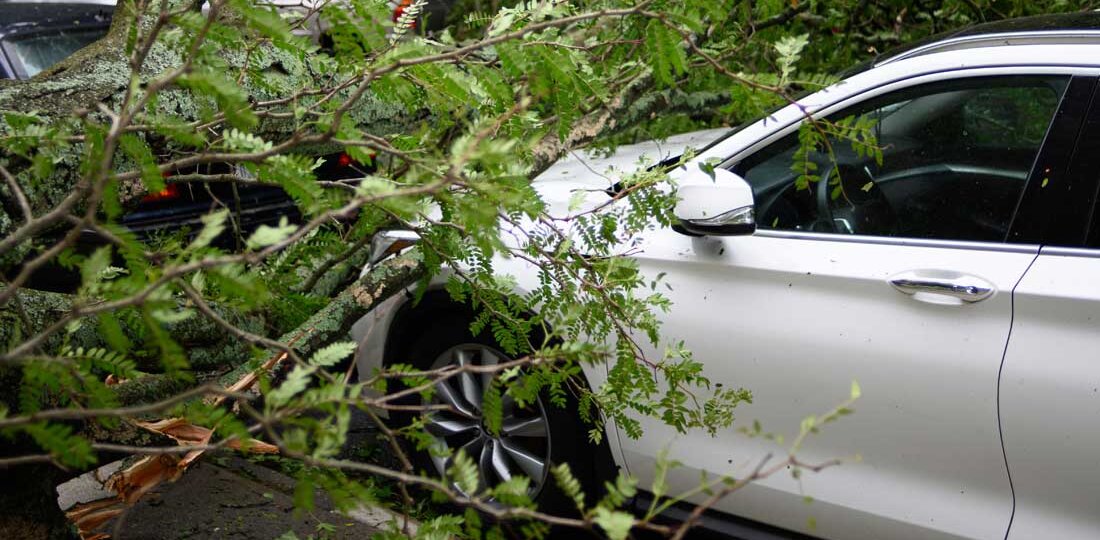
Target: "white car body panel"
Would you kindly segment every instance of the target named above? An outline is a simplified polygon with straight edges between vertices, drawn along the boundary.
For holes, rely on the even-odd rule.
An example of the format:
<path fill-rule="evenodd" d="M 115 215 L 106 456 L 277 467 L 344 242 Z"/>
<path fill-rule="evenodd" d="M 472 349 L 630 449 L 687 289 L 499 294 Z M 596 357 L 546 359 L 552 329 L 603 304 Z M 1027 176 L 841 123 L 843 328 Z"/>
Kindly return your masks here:
<path fill-rule="evenodd" d="M 651 277 L 665 271 L 674 308 L 662 327 L 666 340 L 684 339 L 713 382 L 746 387 L 754 392 L 755 403 L 736 410 L 741 425 L 758 418 L 766 429 L 793 438 L 803 416 L 823 413 L 843 400 L 853 379 L 864 388 L 855 413 L 809 439 L 798 456 L 807 464 L 862 455 L 862 459 L 794 480 L 783 473 L 755 483 L 717 504 L 718 510 L 826 538 L 1090 538 L 1098 535 L 1100 488 L 1100 438 L 1091 427 L 1100 408 L 1100 366 L 1079 351 L 1100 351 L 1092 320 L 1100 317 L 1100 287 L 1091 282 L 1100 270 L 1100 258 L 1039 256 L 1040 246 L 763 231 L 749 237 L 694 238 L 659 229 L 641 239 L 640 265 Z M 855 75 L 738 131 L 701 153 L 695 161 L 718 159 L 728 166 L 794 130 L 807 113 L 820 117 L 860 101 L 903 87 L 954 78 L 1003 74 L 1098 74 L 1100 45 L 1022 45 L 943 52 L 904 59 Z M 683 465 L 668 478 L 672 494 L 698 487 L 700 472 L 744 476 L 768 453 L 783 453 L 783 446 L 728 431 L 712 437 L 698 431 L 682 436 L 657 421 L 645 421 L 645 436 L 637 442 L 609 435 L 616 459 L 647 486 L 657 454 L 666 446 Z M 603 189 L 616 181 L 607 168 L 629 172 L 647 151 L 655 162 L 720 135 L 723 129 L 627 147 L 608 158 L 569 156 L 537 178 L 536 187 L 561 213 L 576 189 Z M 996 291 L 980 303 L 953 303 L 937 297 L 905 295 L 891 288 L 889 278 L 907 272 L 974 276 Z M 406 299 L 395 297 L 358 325 L 360 374 L 380 366 L 388 323 Z M 499 260 L 495 269 L 516 277 L 521 289 L 530 288 L 535 272 L 518 260 Z M 672 174 L 680 186 L 714 181 L 691 163 Z M 591 385 L 598 386 L 607 378 L 603 367 L 585 366 Z M 816 520 L 816 530 L 806 529 L 809 516 Z"/>
<path fill-rule="evenodd" d="M 612 156 L 582 152 L 574 152 L 558 161 L 537 177 L 536 181 L 540 193 L 554 209 L 553 214 L 563 216 L 568 214 L 568 205 L 576 189 L 603 189 L 611 187 L 619 177 L 636 169 L 644 158 L 652 163 L 681 154 L 687 147 L 701 147 L 729 131 L 726 127 L 675 135 L 663 141 L 650 141 L 619 147 Z M 360 374 L 369 374 L 381 367 L 386 338 L 385 334 L 396 310 L 408 300 L 408 295 L 395 295 L 355 324 L 351 335 L 362 345 L 357 352 L 357 366 Z M 497 260 L 496 265 L 509 267 L 519 272 L 509 272 L 501 267 L 502 273 L 512 273 L 522 279 L 527 273 L 524 266 L 515 261 Z M 450 276 L 445 272 L 435 278 L 432 286 L 441 287 Z M 370 267 L 363 269 L 364 275 Z"/>
<path fill-rule="evenodd" d="M 1011 471 L 1016 500 L 1016 509 L 1009 540 L 1040 538 L 1095 538 L 1100 532 L 1100 430 L 1096 429 L 1100 411 L 1100 307 L 1100 250 L 1044 249 L 1015 291 L 1015 319 L 1001 377 L 1001 421 L 1006 457 Z"/>
<path fill-rule="evenodd" d="M 1017 251 L 958 249 L 954 247 L 831 241 L 829 235 L 792 235 L 764 232 L 744 237 L 693 239 L 664 230 L 637 258 L 646 274 L 665 273 L 675 311 L 664 320 L 663 336 L 669 340 L 683 339 L 712 381 L 751 389 L 755 403 L 736 410 L 741 426 L 759 419 L 764 428 L 793 440 L 803 417 L 827 412 L 846 398 L 853 379 L 865 389 L 853 415 L 829 426 L 808 440 L 798 457 L 809 464 L 862 455 L 863 459 L 802 477 L 801 484 L 784 473 L 767 478 L 720 502 L 715 508 L 745 517 L 830 538 L 1004 538 L 1013 504 L 997 426 L 996 380 L 1011 323 L 1011 290 L 1035 257 L 1038 247 L 1021 245 Z M 697 487 L 701 471 L 743 478 L 768 454 L 786 455 L 784 447 L 729 430 L 712 437 L 696 433 L 680 436 L 658 420 L 644 420 L 644 439 L 622 441 L 627 465 L 643 486 L 652 482 L 654 441 L 672 441 L 669 457 L 685 464 L 669 481 L 672 494 Z M 979 303 L 950 305 L 923 302 L 891 288 L 889 277 L 919 269 L 955 271 L 983 278 L 996 288 L 994 296 Z M 808 517 L 815 517 L 817 530 L 806 530 Z M 814 504 L 804 504 L 803 495 L 814 496 Z"/>
<path fill-rule="evenodd" d="M 569 203 L 576 189 L 602 189 L 611 187 L 618 178 L 635 170 L 644 163 L 654 163 L 681 154 L 687 147 L 701 147 L 729 131 L 726 127 L 676 135 L 662 141 L 650 141 L 619 147 L 612 156 L 582 152 L 574 152 L 558 161 L 537 177 L 538 189 L 556 216 L 567 216 Z M 412 298 L 412 287 L 406 293 L 392 296 L 355 324 L 352 330 L 352 339 L 361 344 L 356 353 L 357 371 L 361 377 L 370 375 L 382 367 L 389 326 L 398 310 Z M 533 289 L 537 284 L 534 279 L 535 273 L 529 264 L 518 259 L 496 258 L 493 266 L 499 273 L 515 276 L 521 293 Z M 584 364 L 582 368 L 590 385 L 595 388 L 606 380 L 607 372 L 605 366 Z M 622 464 L 617 430 L 611 429 L 607 437 L 613 456 Z M 442 271 L 432 282 L 431 287 L 441 288 L 451 274 Z"/>

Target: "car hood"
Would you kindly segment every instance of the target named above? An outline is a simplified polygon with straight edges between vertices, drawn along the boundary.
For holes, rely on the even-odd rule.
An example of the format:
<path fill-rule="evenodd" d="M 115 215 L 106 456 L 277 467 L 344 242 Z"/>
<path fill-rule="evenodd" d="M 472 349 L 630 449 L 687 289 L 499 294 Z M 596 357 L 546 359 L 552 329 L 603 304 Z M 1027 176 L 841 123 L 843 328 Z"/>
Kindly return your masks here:
<path fill-rule="evenodd" d="M 611 188 L 624 176 L 646 167 L 680 155 L 688 148 L 701 148 L 729 132 L 728 127 L 691 132 L 675 135 L 662 140 L 653 140 L 619 147 L 610 154 L 589 151 L 571 152 L 534 179 L 533 186 L 548 204 L 553 215 L 561 215 L 562 210 L 567 211 L 570 201 L 578 190 L 584 190 L 592 194 L 581 203 L 582 208 L 608 200 L 604 190 Z"/>

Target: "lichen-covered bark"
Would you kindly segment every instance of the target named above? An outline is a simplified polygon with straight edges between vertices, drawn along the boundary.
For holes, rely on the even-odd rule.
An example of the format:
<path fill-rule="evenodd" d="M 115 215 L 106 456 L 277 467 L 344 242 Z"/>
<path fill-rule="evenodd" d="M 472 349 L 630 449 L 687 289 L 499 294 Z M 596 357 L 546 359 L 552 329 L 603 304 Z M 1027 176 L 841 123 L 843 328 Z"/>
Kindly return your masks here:
<path fill-rule="evenodd" d="M 168 397 L 197 383 L 218 380 L 228 385 L 261 364 L 262 360 L 253 360 L 252 345 L 197 313 L 191 318 L 164 326 L 170 336 L 184 347 L 194 376 L 194 381 L 186 381 L 163 374 L 154 373 L 113 386 L 120 404 L 125 406 L 151 402 Z M 424 275 L 426 269 L 420 256 L 415 251 L 378 265 L 343 289 L 332 301 L 297 328 L 280 337 L 279 342 L 290 345 L 306 358 L 321 347 L 345 338 L 353 324 L 383 300 L 414 283 Z M 21 337 L 40 330 L 70 308 L 71 297 L 61 294 L 22 289 L 17 300 L 0 309 L 0 349 Z M 46 354 L 55 353 L 65 338 L 71 346 L 90 347 L 105 347 L 94 323 L 86 322 L 63 338 L 59 334 L 42 348 Z M 17 391 L 22 371 L 20 365 L 0 365 L 0 401 L 16 414 L 19 410 Z M 257 335 L 263 335 L 262 317 L 248 316 L 214 306 L 220 316 L 239 328 Z M 129 333 L 136 336 L 137 330 L 124 328 Z M 15 313 L 18 306 L 22 306 L 23 314 Z M 96 436 L 101 440 L 109 440 L 109 436 Z"/>
<path fill-rule="evenodd" d="M 224 369 L 226 365 L 233 367 L 247 360 L 251 354 L 250 347 L 207 318 L 197 314 L 183 320 L 164 324 L 165 331 L 184 348 L 189 364 L 197 371 Z M 0 350 L 5 350 L 12 344 L 44 329 L 70 310 L 75 297 L 65 294 L 29 289 L 21 289 L 14 300 L 0 307 Z M 94 318 L 87 318 L 67 331 L 54 334 L 44 345 L 43 353 L 56 354 L 63 343 L 73 348 L 81 347 L 87 349 L 106 346 Z M 246 314 L 214 305 L 213 309 L 221 316 L 241 329 L 255 333 L 263 333 L 264 319 L 262 314 Z M 114 317 L 131 340 L 139 343 L 142 329 L 128 327 L 127 318 L 117 317 L 117 313 L 106 313 L 106 317 Z M 155 373 L 160 369 L 156 359 L 147 359 L 138 354 L 135 358 L 141 370 Z M 0 389 L 0 403 L 6 393 Z"/>
<path fill-rule="evenodd" d="M 297 328 L 280 337 L 279 342 L 292 345 L 294 350 L 304 357 L 308 357 L 319 348 L 345 338 L 354 324 L 382 301 L 413 284 L 425 275 L 426 269 L 421 256 L 415 251 L 386 261 L 376 266 L 345 289 L 329 303 Z M 265 362 L 257 360 L 243 365 L 220 377 L 222 383 L 228 386 Z"/>

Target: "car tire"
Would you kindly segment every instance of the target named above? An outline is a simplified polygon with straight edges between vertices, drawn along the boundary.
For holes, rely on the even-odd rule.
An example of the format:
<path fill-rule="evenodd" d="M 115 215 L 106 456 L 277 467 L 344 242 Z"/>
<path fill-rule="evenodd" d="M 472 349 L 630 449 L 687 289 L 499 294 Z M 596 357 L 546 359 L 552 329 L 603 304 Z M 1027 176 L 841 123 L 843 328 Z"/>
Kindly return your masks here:
<path fill-rule="evenodd" d="M 557 486 L 550 469 L 566 462 L 584 490 L 588 504 L 593 504 L 603 494 L 603 481 L 614 478 L 615 468 L 605 436 L 598 445 L 588 440 L 589 426 L 578 415 L 577 399 L 569 393 L 565 407 L 552 405 L 547 396 L 542 394 L 536 407 L 513 407 L 510 417 L 506 396 L 504 407 L 504 428 L 495 437 L 486 430 L 477 416 L 479 405 L 466 397 L 471 389 L 470 380 L 460 381 L 464 374 L 448 378 L 449 389 L 438 386 L 432 401 L 443 402 L 465 409 L 464 413 L 448 413 L 435 418 L 425 413 L 424 420 L 428 430 L 453 453 L 463 446 L 478 466 L 482 485 L 494 485 L 502 480 L 501 469 L 528 476 L 531 480 L 533 498 L 541 511 L 558 515 L 576 515 L 575 503 Z M 425 370 L 461 362 L 462 357 L 473 363 L 486 362 L 477 355 L 489 353 L 501 362 L 512 360 L 486 331 L 476 337 L 470 333 L 470 318 L 461 314 L 450 314 L 440 317 L 432 317 L 404 348 L 404 359 L 393 358 L 394 362 L 410 364 L 416 369 Z M 422 451 L 413 453 L 417 467 L 433 476 L 438 476 L 450 466 L 446 459 Z M 392 413 L 395 426 L 406 426 L 417 416 L 412 413 Z M 484 389 L 480 376 L 473 375 L 474 389 Z M 418 396 L 405 399 L 404 404 L 423 404 Z M 391 385 L 390 392 L 400 391 L 403 387 Z M 449 392 L 453 394 L 449 403 L 443 396 Z M 537 424 L 540 417 L 544 421 L 541 430 Z M 535 470 L 536 462 L 541 462 L 541 470 Z M 482 443 L 470 442 L 482 437 Z"/>

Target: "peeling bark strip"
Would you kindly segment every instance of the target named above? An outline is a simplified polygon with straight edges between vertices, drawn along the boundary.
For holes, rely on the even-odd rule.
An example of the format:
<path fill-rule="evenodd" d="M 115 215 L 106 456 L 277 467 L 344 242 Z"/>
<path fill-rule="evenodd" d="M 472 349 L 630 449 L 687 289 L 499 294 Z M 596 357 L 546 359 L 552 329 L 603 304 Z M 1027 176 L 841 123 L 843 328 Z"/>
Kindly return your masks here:
<path fill-rule="evenodd" d="M 193 462 L 200 458 L 209 446 L 217 427 L 196 426 L 183 418 L 170 418 L 158 421 L 131 423 L 159 435 L 169 437 L 182 447 L 197 447 L 189 452 L 145 456 L 111 476 L 105 484 L 116 496 L 77 505 L 65 514 L 77 527 L 83 540 L 101 540 L 111 537 L 103 532 L 112 520 L 162 482 L 177 480 Z M 321 348 L 344 337 L 356 322 L 382 301 L 412 284 L 425 275 L 426 269 L 421 256 L 414 250 L 409 253 L 381 263 L 357 280 L 301 326 L 280 338 L 279 342 L 291 347 L 304 358 Z M 281 351 L 272 354 L 257 367 L 250 363 L 221 378 L 229 392 L 238 393 L 252 391 L 261 376 L 276 370 L 290 355 Z M 225 447 L 255 453 L 278 453 L 277 447 L 258 440 L 241 441 L 235 440 L 227 443 Z M 217 405 L 227 399 L 225 394 L 210 396 Z"/>

